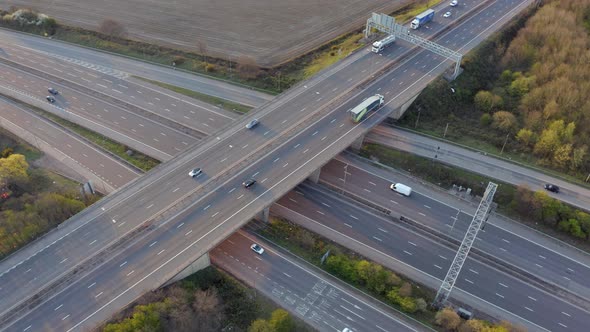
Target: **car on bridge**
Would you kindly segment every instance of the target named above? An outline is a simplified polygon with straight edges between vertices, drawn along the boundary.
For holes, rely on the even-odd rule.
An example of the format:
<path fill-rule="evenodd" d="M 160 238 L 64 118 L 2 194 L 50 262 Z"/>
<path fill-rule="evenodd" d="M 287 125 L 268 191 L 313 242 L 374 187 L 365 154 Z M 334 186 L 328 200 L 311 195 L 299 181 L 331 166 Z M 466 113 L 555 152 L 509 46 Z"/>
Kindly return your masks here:
<path fill-rule="evenodd" d="M 201 168 L 196 168 L 194 169 L 189 172 L 189 176 L 194 177 L 200 175 L 202 172 Z"/>
<path fill-rule="evenodd" d="M 443 14 L 444 19 L 445 18 L 447 18 L 451 17 L 452 13 L 450 11 Z"/>
<path fill-rule="evenodd" d="M 256 183 L 256 180 L 252 179 L 251 179 L 249 180 L 248 180 L 244 182 L 243 181 L 243 186 L 246 188 L 250 188 L 252 186 Z"/>
<path fill-rule="evenodd" d="M 51 87 L 49 87 L 48 90 L 48 92 L 52 94 L 53 95 L 57 95 L 60 93 L 57 90 Z"/>
<path fill-rule="evenodd" d="M 456 7 L 458 5 L 458 1 L 456 0 L 454 0 L 450 2 L 450 6 L 452 7 Z"/>
<path fill-rule="evenodd" d="M 247 129 L 251 129 L 258 125 L 259 124 L 259 120 L 258 119 L 254 119 L 250 121 L 246 126 Z"/>
<path fill-rule="evenodd" d="M 46 100 L 51 103 L 55 103 L 56 99 L 52 96 L 48 96 L 47 95 Z"/>

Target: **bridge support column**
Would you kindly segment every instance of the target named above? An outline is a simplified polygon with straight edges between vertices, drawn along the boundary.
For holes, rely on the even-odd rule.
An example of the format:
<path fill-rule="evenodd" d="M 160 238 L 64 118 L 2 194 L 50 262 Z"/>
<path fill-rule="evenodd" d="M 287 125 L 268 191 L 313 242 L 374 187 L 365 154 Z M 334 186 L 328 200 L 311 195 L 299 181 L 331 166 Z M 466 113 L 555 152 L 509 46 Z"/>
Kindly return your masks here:
<path fill-rule="evenodd" d="M 320 174 L 321 172 L 321 168 L 319 168 L 315 170 L 307 179 L 312 182 L 317 184 L 319 181 Z"/>
<path fill-rule="evenodd" d="M 394 110 L 394 111 L 390 113 L 389 118 L 391 118 L 395 120 L 397 120 L 402 117 L 405 112 L 413 103 L 419 95 L 421 93 L 418 93 L 398 108 Z"/>
<path fill-rule="evenodd" d="M 209 266 L 210 266 L 210 258 L 208 252 L 196 260 L 183 270 L 181 271 L 162 286 L 163 287 L 185 278 Z"/>
<path fill-rule="evenodd" d="M 267 223 L 269 222 L 270 209 L 268 206 L 261 211 L 255 219 Z"/>
<path fill-rule="evenodd" d="M 353 151 L 358 152 L 361 150 L 363 142 L 364 142 L 365 135 L 361 135 L 363 136 L 358 137 L 351 145 L 350 147 Z"/>

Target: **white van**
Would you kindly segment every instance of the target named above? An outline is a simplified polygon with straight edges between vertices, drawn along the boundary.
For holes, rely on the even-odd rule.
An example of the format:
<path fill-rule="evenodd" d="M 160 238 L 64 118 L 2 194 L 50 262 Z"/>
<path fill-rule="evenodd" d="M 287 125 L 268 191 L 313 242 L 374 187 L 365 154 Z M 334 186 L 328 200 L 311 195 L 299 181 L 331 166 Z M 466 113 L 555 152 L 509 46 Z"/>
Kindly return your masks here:
<path fill-rule="evenodd" d="M 393 183 L 395 184 L 391 184 L 390 189 L 405 196 L 407 196 L 409 197 L 412 191 L 412 188 L 403 184 L 399 183 Z"/>

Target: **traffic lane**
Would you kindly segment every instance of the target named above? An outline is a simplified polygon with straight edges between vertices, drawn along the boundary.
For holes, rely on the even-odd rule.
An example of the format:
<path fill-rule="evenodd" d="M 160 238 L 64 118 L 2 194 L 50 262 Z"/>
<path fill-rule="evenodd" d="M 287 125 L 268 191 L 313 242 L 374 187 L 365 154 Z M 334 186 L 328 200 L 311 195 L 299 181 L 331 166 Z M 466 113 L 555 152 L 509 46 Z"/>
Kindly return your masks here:
<path fill-rule="evenodd" d="M 306 89 L 309 87 L 305 86 L 303 87 Z M 316 90 L 316 94 L 319 94 L 318 90 L 317 92 Z M 349 78 L 349 80 L 347 81 L 349 81 L 353 78 Z M 318 97 L 318 101 L 317 99 L 318 103 L 320 101 Z M 326 138 L 327 137 L 323 137 L 322 140 Z M 345 124 L 341 124 L 342 127 Z M 390 92 L 388 91 L 387 91 L 386 94 Z M 305 108 L 301 109 L 304 110 L 305 110 Z M 365 70 L 363 72 L 367 70 L 365 68 Z M 324 97 L 319 97 L 322 98 Z"/>
<path fill-rule="evenodd" d="M 306 268 L 277 252 L 268 244 L 252 235 L 240 231 L 235 233 L 210 253 L 212 262 L 216 265 L 223 267 L 239 278 L 261 290 L 268 296 L 272 298 L 278 298 L 282 306 L 294 313 L 319 330 L 332 329 L 340 331 L 345 327 L 366 331 L 381 329 L 385 331 L 416 330 L 369 305 L 345 289 L 340 289 L 334 285 L 318 276 Z M 252 242 L 261 243 L 265 250 L 263 256 L 247 250 Z M 227 242 L 232 240 L 233 244 Z"/>
<path fill-rule="evenodd" d="M 460 240 L 471 222 L 472 216 L 414 191 L 410 198 L 395 194 L 384 188 L 391 182 L 354 166 L 337 161 L 332 161 L 322 171 L 321 177 L 336 186 L 344 185 L 345 189 L 359 196 L 368 198 L 373 202 L 439 230 Z M 585 297 L 590 297 L 590 288 L 585 286 L 590 275 L 590 269 L 584 265 L 569 259 L 563 260 L 563 256 L 515 234 L 508 232 L 488 223 L 478 237 L 477 247 L 502 259 L 535 274 L 542 268 L 542 277 L 552 282 L 569 289 Z M 346 185 L 338 173 L 344 173 L 344 166 L 347 169 Z M 373 192 L 366 188 L 371 187 Z"/>
<path fill-rule="evenodd" d="M 4 100 L 0 100 L 0 114 L 6 119 L 18 126 L 32 132 L 40 139 L 48 143 L 54 148 L 61 151 L 65 155 L 92 172 L 114 187 L 115 188 L 122 186 L 138 177 L 140 174 L 122 163 L 78 138 L 32 113 L 23 109 L 20 107 Z"/>
<path fill-rule="evenodd" d="M 64 57 L 79 61 L 129 73 L 133 75 L 144 77 L 172 84 L 250 106 L 255 107 L 273 99 L 273 96 L 269 95 L 247 88 L 237 86 L 216 80 L 203 77 L 155 64 L 123 57 L 111 54 L 60 42 L 55 40 L 49 40 L 36 36 L 24 35 L 8 30 L 0 31 L 0 47 L 5 48 L 15 45 L 28 51 L 55 57 Z"/>
<path fill-rule="evenodd" d="M 300 194 L 289 194 L 286 200 L 282 200 L 278 203 L 311 219 L 320 221 L 323 225 L 383 252 L 442 280 L 446 273 L 455 255 L 454 251 L 408 231 L 400 225 L 368 213 L 354 206 L 346 204 L 341 204 L 326 197 L 321 198 L 322 202 L 326 202 L 335 208 L 322 207 L 316 203 L 317 195 L 299 186 Z M 561 318 L 561 312 L 551 312 L 550 308 L 561 308 L 565 311 L 572 310 L 581 319 L 575 323 L 578 328 L 586 326 L 581 322 L 589 318 L 590 314 L 551 296 L 518 280 L 486 266 L 470 258 L 458 278 L 466 279 L 456 285 L 463 290 L 461 285 L 474 283 L 478 286 L 469 293 L 543 327 L 550 329 L 555 328 L 550 324 L 559 325 L 555 321 Z M 503 301 L 506 295 L 497 296 L 497 287 L 501 287 L 504 291 L 518 289 L 536 299 L 538 303 L 534 307 L 527 302 L 527 307 Z M 298 197 L 297 203 L 288 199 L 292 197 Z M 552 303 L 556 306 L 545 307 L 545 303 Z M 491 290 L 481 285 L 490 285 Z M 554 316 L 546 318 L 549 313 Z M 317 209 L 321 209 L 320 214 Z"/>
<path fill-rule="evenodd" d="M 95 98 L 35 76 L 0 64 L 0 76 L 5 86 L 9 85 L 17 90 L 33 91 L 33 95 L 37 94 L 39 99 L 45 101 L 45 97 L 50 93 L 46 90 L 50 87 L 57 88 L 61 93 L 55 97 L 56 102 L 47 107 L 56 107 L 66 112 L 63 118 L 81 117 L 110 128 L 134 140 L 171 155 L 181 151 L 198 140 L 177 130 L 162 125 L 154 121 Z"/>
<path fill-rule="evenodd" d="M 449 143 L 432 139 L 398 129 L 379 126 L 367 135 L 368 140 L 383 144 L 390 145 L 395 141 L 395 148 L 404 151 L 411 152 L 418 155 L 430 158 L 434 157 L 434 151 L 439 147 L 438 159 L 445 163 L 464 168 L 469 164 L 469 170 L 495 178 L 503 179 L 502 181 L 516 185 L 526 184 L 533 190 L 544 190 L 543 185 L 548 182 L 559 186 L 561 190 L 559 194 L 546 192 L 554 198 L 583 209 L 587 209 L 590 204 L 590 190 L 519 165 L 514 163 L 505 161 L 493 156 L 488 156 L 478 152 L 467 150 Z"/>
<path fill-rule="evenodd" d="M 75 63 L 52 58 L 27 51 L 18 47 L 7 47 L 2 55 L 7 59 L 88 88 L 100 92 L 127 103 L 207 134 L 210 134 L 235 118 L 235 115 L 215 107 L 173 92 L 165 92 L 163 88 L 136 80 L 127 80 L 127 74 L 120 72 L 110 72 L 106 69 L 87 64 Z"/>

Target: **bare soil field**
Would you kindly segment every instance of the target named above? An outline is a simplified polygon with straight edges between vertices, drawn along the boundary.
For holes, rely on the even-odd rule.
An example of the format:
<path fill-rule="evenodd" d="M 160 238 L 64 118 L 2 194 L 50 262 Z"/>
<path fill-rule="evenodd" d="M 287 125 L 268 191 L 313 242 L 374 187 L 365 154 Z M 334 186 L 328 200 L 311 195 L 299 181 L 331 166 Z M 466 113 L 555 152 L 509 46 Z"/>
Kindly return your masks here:
<path fill-rule="evenodd" d="M 104 19 L 112 19 L 122 24 L 126 29 L 130 38 L 186 50 L 201 51 L 199 43 L 204 44 L 208 55 L 234 60 L 241 56 L 253 57 L 259 66 L 270 67 L 285 62 L 363 24 L 372 11 L 388 13 L 413 0 L 51 0 L 3 0 L 2 7 L 6 9 L 10 6 L 29 7 L 54 17 L 64 24 L 95 30 Z"/>

